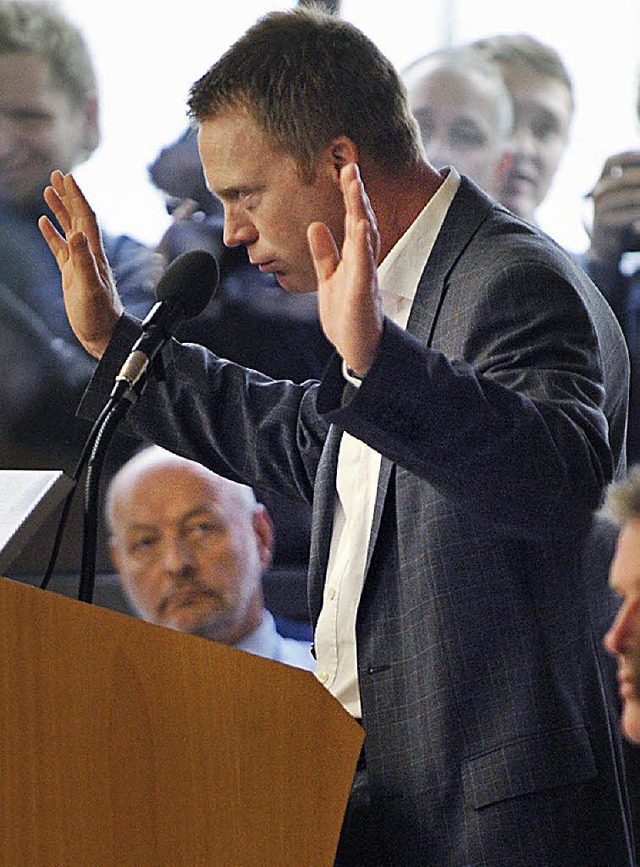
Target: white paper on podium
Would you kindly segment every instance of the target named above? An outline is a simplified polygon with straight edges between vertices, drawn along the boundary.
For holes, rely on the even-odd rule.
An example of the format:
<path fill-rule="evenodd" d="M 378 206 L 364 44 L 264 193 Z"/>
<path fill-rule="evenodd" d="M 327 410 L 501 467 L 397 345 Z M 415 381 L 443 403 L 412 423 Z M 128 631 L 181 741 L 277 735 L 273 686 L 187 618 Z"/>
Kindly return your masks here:
<path fill-rule="evenodd" d="M 74 481 L 61 470 L 0 470 L 0 575 L 4 572 L 34 535 L 44 520 L 64 499 L 74 486 Z"/>

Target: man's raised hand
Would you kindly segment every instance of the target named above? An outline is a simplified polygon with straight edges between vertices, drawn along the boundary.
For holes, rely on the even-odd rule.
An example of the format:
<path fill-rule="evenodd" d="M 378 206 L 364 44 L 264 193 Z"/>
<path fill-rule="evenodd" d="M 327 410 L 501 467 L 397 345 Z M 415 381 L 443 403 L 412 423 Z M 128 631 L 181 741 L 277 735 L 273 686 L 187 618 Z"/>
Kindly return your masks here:
<path fill-rule="evenodd" d="M 345 206 L 345 226 L 342 250 L 338 251 L 334 238 L 325 224 L 316 222 L 309 226 L 307 235 L 317 277 L 319 314 L 324 331 L 348 366 L 362 377 L 367 373 L 375 357 L 381 337 L 383 318 L 377 280 L 377 258 L 379 253 L 380 241 L 374 214 L 356 165 L 352 163 L 342 169 L 340 178 Z"/>
<path fill-rule="evenodd" d="M 39 227 L 56 260 L 61 274 L 64 298 L 68 318 L 75 335 L 89 353 L 99 358 L 104 351 L 123 310 L 103 247 L 96 217 L 72 175 L 55 171 L 51 177 L 51 185 L 44 191 L 44 199 L 54 214 L 62 230 L 62 235 L 47 216 L 42 216 L 39 221 Z"/>

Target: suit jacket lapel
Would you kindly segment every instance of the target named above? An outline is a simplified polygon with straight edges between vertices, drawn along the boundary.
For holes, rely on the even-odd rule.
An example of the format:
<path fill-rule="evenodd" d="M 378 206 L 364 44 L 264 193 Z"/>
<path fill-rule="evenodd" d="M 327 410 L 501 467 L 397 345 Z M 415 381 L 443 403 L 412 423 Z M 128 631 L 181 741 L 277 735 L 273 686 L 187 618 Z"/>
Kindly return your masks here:
<path fill-rule="evenodd" d="M 444 294 L 448 275 L 475 232 L 494 204 L 475 184 L 463 177 L 458 191 L 451 204 L 419 282 L 406 330 L 426 344 L 431 345 L 433 330 Z M 382 457 L 377 495 L 367 556 L 365 575 L 368 570 L 376 541 L 392 471 L 396 467 L 389 459 Z"/>
<path fill-rule="evenodd" d="M 406 330 L 428 345 L 431 343 L 433 330 L 444 293 L 448 275 L 482 221 L 495 204 L 468 179 L 462 178 L 460 187 L 452 202 L 431 254 L 421 277 Z M 316 475 L 309 573 L 309 603 L 312 621 L 315 625 L 320 611 L 331 537 L 333 518 L 336 474 L 341 432 L 335 425 L 331 425 Z M 376 501 L 366 562 L 366 571 L 368 571 L 376 541 L 391 476 L 395 466 L 389 459 L 382 457 Z"/>
<path fill-rule="evenodd" d="M 496 204 L 466 177 L 462 177 L 460 187 L 450 206 L 420 280 L 406 330 L 428 345 L 431 343 L 433 329 L 444 294 L 447 277 L 482 222 Z"/>
<path fill-rule="evenodd" d="M 311 621 L 314 627 L 320 612 L 331 540 L 336 491 L 336 478 L 339 448 L 342 430 L 331 424 L 316 473 L 312 518 L 308 589 L 308 599 Z"/>

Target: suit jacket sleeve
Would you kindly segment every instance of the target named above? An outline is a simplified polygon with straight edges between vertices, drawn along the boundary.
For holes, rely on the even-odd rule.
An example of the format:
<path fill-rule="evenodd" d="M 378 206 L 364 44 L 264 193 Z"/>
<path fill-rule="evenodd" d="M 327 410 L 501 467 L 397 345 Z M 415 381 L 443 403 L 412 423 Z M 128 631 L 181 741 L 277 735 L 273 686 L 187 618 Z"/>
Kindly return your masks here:
<path fill-rule="evenodd" d="M 592 310 L 579 290 L 565 275 L 547 264 L 522 260 L 496 271 L 470 295 L 468 279 L 459 280 L 454 272 L 447 285 L 431 339 L 427 344 L 387 321 L 376 361 L 359 389 L 346 392 L 336 364 L 327 372 L 318 397 L 318 411 L 405 469 L 428 482 L 446 496 L 503 528 L 515 528 L 520 532 L 561 532 L 578 517 L 585 520 L 599 503 L 603 485 L 611 479 L 614 467 L 604 407 L 603 358 Z M 621 368 L 619 390 L 624 391 L 627 371 Z"/>
<path fill-rule="evenodd" d="M 317 414 L 315 404 L 318 384 L 311 381 L 299 385 L 287 380 L 275 380 L 218 357 L 203 347 L 171 340 L 162 353 L 161 364 L 156 366 L 142 396 L 127 418 L 129 432 L 197 461 L 221 474 L 263 490 L 268 490 L 310 503 L 317 464 L 329 424 Z M 82 417 L 96 419 L 109 394 L 116 374 L 140 332 L 140 322 L 125 312 L 87 390 L 78 410 Z"/>

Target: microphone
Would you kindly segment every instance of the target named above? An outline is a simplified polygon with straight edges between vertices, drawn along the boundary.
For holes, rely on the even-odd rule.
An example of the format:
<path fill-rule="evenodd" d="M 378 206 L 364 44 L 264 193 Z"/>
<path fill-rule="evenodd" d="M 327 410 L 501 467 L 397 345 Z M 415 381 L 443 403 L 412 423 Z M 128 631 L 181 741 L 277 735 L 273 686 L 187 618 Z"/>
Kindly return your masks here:
<path fill-rule="evenodd" d="M 129 391 L 138 385 L 137 394 L 141 389 L 141 382 L 155 356 L 181 323 L 200 314 L 206 307 L 217 288 L 219 280 L 219 266 L 214 256 L 204 250 L 192 250 L 181 254 L 169 265 L 156 286 L 156 303 L 142 323 L 142 333 L 136 342 L 117 376 L 112 398 L 116 398 L 117 392 L 122 391 L 121 382 Z"/>

